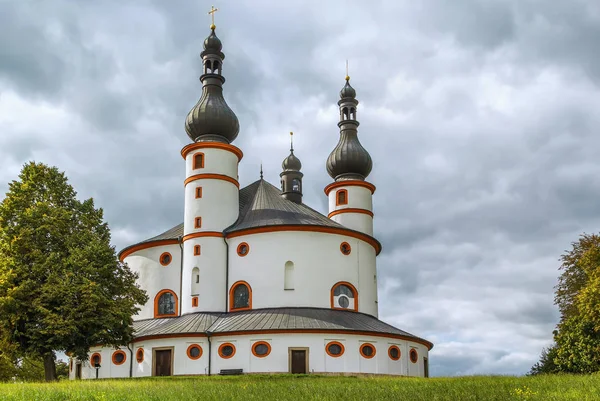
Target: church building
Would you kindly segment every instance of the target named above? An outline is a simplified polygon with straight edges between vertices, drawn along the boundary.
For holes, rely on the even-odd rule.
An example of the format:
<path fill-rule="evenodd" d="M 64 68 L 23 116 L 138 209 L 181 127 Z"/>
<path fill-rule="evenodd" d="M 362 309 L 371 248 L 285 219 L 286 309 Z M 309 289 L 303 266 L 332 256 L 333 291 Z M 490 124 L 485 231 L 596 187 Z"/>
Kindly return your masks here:
<path fill-rule="evenodd" d="M 348 75 L 339 95 L 339 139 L 336 146 L 332 127 L 331 153 L 324 164 L 333 181 L 323 189 L 329 205 L 328 216 L 323 215 L 303 202 L 303 180 L 302 165 L 292 146 L 283 163 L 277 187 L 261 178 L 245 187 L 239 186 L 238 171 L 244 152 L 234 144 L 240 130 L 238 119 L 223 97 L 223 64 L 225 56 L 213 22 L 202 52 L 202 95 L 186 117 L 185 127 L 190 143 L 180 151 L 185 167 L 184 187 L 185 199 L 183 222 L 158 235 L 120 250 L 119 258 L 139 275 L 138 283 L 150 298 L 134 318 L 134 340 L 120 349 L 98 345 L 91 348 L 89 361 L 70 360 L 70 379 L 263 373 L 373 374 L 427 377 L 430 342 L 379 320 L 376 258 L 383 248 L 374 235 L 372 198 L 376 188 L 367 179 L 372 169 L 372 158 L 358 140 L 357 97 Z"/>

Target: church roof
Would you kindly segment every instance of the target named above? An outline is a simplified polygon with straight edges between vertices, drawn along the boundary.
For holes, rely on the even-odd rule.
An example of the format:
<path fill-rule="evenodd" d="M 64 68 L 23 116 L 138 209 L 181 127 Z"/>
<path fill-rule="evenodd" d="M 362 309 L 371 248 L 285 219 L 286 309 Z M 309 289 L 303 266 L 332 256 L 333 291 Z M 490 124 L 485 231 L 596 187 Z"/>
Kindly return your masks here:
<path fill-rule="evenodd" d="M 209 332 L 213 334 L 270 331 L 276 330 L 289 331 L 299 330 L 306 331 L 317 331 L 329 330 L 392 335 L 412 340 L 426 345 L 430 349 L 434 347 L 432 343 L 385 323 L 370 315 L 358 312 L 341 310 L 314 308 L 268 308 L 228 313 L 208 313 L 204 312 L 188 314 L 175 318 L 151 319 L 134 322 L 134 334 L 136 338 L 161 335 L 196 334 Z"/>

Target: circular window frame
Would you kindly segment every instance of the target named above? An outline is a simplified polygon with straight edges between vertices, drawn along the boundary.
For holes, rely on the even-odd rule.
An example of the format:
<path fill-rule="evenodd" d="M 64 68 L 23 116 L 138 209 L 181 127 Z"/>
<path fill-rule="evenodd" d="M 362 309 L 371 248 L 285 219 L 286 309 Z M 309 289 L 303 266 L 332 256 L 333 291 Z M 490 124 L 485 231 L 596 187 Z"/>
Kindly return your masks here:
<path fill-rule="evenodd" d="M 136 362 L 138 363 L 142 363 L 144 360 L 145 355 L 144 350 L 144 348 L 138 348 L 136 352 Z"/>
<path fill-rule="evenodd" d="M 351 254 L 352 250 L 352 249 L 351 245 L 347 242 L 342 242 L 340 245 L 340 250 L 343 255 L 347 256 Z M 347 247 L 347 251 L 344 251 L 344 247 Z"/>
<path fill-rule="evenodd" d="M 264 341 L 256 341 L 252 346 L 251 351 L 252 349 L 252 353 L 255 357 L 262 358 L 267 357 L 271 352 L 271 346 L 268 342 Z M 264 345 L 267 347 L 267 351 L 265 354 L 261 355 L 256 352 L 255 348 L 260 345 Z"/>
<path fill-rule="evenodd" d="M 409 358 L 412 363 L 417 363 L 418 361 L 418 352 L 415 348 L 411 348 L 411 349 L 409 352 Z"/>
<path fill-rule="evenodd" d="M 401 359 L 401 355 L 402 355 L 401 351 L 399 347 L 395 345 L 391 345 L 388 349 L 388 355 L 391 360 L 397 361 Z M 398 357 L 396 358 L 392 356 L 392 350 L 394 349 L 398 351 Z"/>
<path fill-rule="evenodd" d="M 90 364 L 93 368 L 95 366 L 94 363 L 94 357 L 97 356 L 98 356 L 98 364 L 102 365 L 101 364 L 101 362 L 102 358 L 100 353 L 96 352 L 92 354 L 90 358 Z"/>
<path fill-rule="evenodd" d="M 186 351 L 186 353 L 189 359 L 193 360 L 197 360 L 201 358 L 203 354 L 203 350 L 201 346 L 198 344 L 193 344 L 189 345 Z M 199 350 L 199 355 L 196 357 L 192 356 L 191 353 L 191 352 L 193 348 L 198 348 Z"/>
<path fill-rule="evenodd" d="M 238 245 L 236 250 L 238 255 L 238 256 L 243 257 L 247 256 L 249 254 L 250 248 L 249 244 L 245 242 L 243 242 Z M 246 253 L 242 254 L 241 252 L 241 248 L 246 245 L 247 249 Z"/>
<path fill-rule="evenodd" d="M 222 344 L 221 344 L 218 349 L 218 353 L 221 358 L 224 359 L 228 359 L 232 358 L 235 354 L 236 352 L 236 348 L 234 344 L 227 342 Z M 227 356 L 222 353 L 223 348 L 227 347 L 225 346 L 231 346 L 233 350 L 232 354 L 228 356 Z"/>
<path fill-rule="evenodd" d="M 362 343 L 359 349 L 360 355 L 366 359 L 372 359 L 376 354 L 376 348 L 373 344 L 369 343 Z M 369 346 L 373 349 L 373 353 L 370 355 L 366 355 L 363 350 L 363 349 L 368 346 Z"/>
<path fill-rule="evenodd" d="M 343 344 L 341 342 L 337 341 L 331 341 L 326 344 L 325 349 L 326 353 L 331 357 L 336 358 L 340 357 L 344 354 L 345 350 L 345 348 Z M 338 354 L 333 354 L 329 351 L 329 347 L 332 345 L 336 345 L 340 346 L 341 350 L 342 351 Z"/>
<path fill-rule="evenodd" d="M 173 259 L 171 253 L 167 252 L 163 252 L 160 256 L 159 259 L 159 263 L 163 266 L 167 266 L 171 263 Z M 163 262 L 163 257 L 164 257 L 167 256 L 169 257 L 169 261 L 166 263 Z"/>
<path fill-rule="evenodd" d="M 113 353 L 111 358 L 114 365 L 118 366 L 123 364 L 126 362 L 127 358 L 127 357 L 126 353 L 122 350 L 118 350 Z M 116 360 L 116 356 L 118 355 L 121 354 L 123 355 L 123 359 L 121 362 L 117 362 Z"/>

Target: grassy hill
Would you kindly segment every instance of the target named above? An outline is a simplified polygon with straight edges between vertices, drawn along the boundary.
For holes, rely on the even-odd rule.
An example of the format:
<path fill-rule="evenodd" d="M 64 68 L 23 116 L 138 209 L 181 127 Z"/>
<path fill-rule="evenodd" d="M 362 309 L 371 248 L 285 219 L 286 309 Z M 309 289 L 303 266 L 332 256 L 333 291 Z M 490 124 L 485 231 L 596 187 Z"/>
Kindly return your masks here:
<path fill-rule="evenodd" d="M 249 375 L 232 377 L 183 377 L 62 382 L 50 384 L 40 383 L 20 383 L 0 384 L 0 400 L 7 401 L 25 400 L 48 401 L 80 400 L 85 401 L 102 400 L 135 401 L 166 400 L 331 400 L 341 401 L 354 400 L 365 400 L 369 401 L 390 400 L 430 401 L 439 400 L 465 401 L 470 400 L 541 400 L 545 401 L 560 400 L 574 400 L 579 401 L 600 400 L 600 375 L 577 376 L 573 375 L 526 377 L 483 376 L 475 377 L 417 379 L 413 378 L 338 377 L 311 375 L 304 376 L 280 375 L 274 376 L 260 375 Z"/>

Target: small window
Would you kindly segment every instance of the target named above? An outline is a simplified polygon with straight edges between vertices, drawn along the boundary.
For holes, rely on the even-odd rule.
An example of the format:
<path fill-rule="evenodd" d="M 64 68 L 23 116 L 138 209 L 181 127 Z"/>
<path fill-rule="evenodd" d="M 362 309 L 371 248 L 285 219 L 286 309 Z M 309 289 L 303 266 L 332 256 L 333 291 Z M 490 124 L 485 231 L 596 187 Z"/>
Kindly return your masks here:
<path fill-rule="evenodd" d="M 336 206 L 339 205 L 344 205 L 348 204 L 348 199 L 347 190 L 345 189 L 341 189 L 336 192 Z"/>
<path fill-rule="evenodd" d="M 90 363 L 92 367 L 100 366 L 101 362 L 101 357 L 100 353 L 93 353 L 90 359 Z"/>
<path fill-rule="evenodd" d="M 293 179 L 292 182 L 292 191 L 296 192 L 300 192 L 300 181 L 297 179 Z"/>
<path fill-rule="evenodd" d="M 192 297 L 192 307 L 198 307 L 198 297 L 196 296 L 194 297 Z"/>
<path fill-rule="evenodd" d="M 284 290 L 294 290 L 294 263 L 290 261 L 289 261 L 285 263 L 284 280 Z"/>
<path fill-rule="evenodd" d="M 202 198 L 202 187 L 198 187 L 196 188 L 195 197 L 196 199 L 201 198 Z"/>
<path fill-rule="evenodd" d="M 172 260 L 172 257 L 170 253 L 169 252 L 165 252 L 161 254 L 159 258 L 160 263 L 162 266 L 166 266 L 170 264 Z"/>
<path fill-rule="evenodd" d="M 349 243 L 345 242 L 342 242 L 340 246 L 340 251 L 345 255 L 350 255 L 351 251 L 351 247 Z"/>
<path fill-rule="evenodd" d="M 400 359 L 401 353 L 399 347 L 395 345 L 393 345 L 389 347 L 388 352 L 390 359 L 396 361 Z"/>
<path fill-rule="evenodd" d="M 410 361 L 413 363 L 417 363 L 418 359 L 418 353 L 416 349 L 412 348 L 409 353 Z"/>
<path fill-rule="evenodd" d="M 191 296 L 198 295 L 200 291 L 200 271 L 198 267 L 194 267 L 192 270 L 191 281 Z"/>
<path fill-rule="evenodd" d="M 158 293 L 155 299 L 155 317 L 168 317 L 177 315 L 177 299 L 174 292 L 170 290 L 163 290 Z"/>
<path fill-rule="evenodd" d="M 374 357 L 376 353 L 376 349 L 373 345 L 368 343 L 365 343 L 360 346 L 360 353 L 364 358 L 369 359 L 373 358 Z"/>
<path fill-rule="evenodd" d="M 202 218 L 200 217 L 196 217 L 195 220 L 195 228 L 201 228 L 202 226 Z"/>
<path fill-rule="evenodd" d="M 237 250 L 238 255 L 242 257 L 246 256 L 249 252 L 249 246 L 247 243 L 243 242 L 238 245 Z"/>
<path fill-rule="evenodd" d="M 193 169 L 197 169 L 204 168 L 204 154 L 202 153 L 197 153 L 194 155 L 193 162 Z"/>
<path fill-rule="evenodd" d="M 201 255 L 201 246 L 199 245 L 195 245 L 194 248 L 194 255 L 197 256 Z"/>
<path fill-rule="evenodd" d="M 197 344 L 191 344 L 187 349 L 187 354 L 190 359 L 195 360 L 201 358 L 203 352 L 201 346 Z"/>
<path fill-rule="evenodd" d="M 120 350 L 116 351 L 115 351 L 112 356 L 112 360 L 115 365 L 119 365 L 123 364 L 126 360 L 126 355 L 124 351 Z"/>
<path fill-rule="evenodd" d="M 250 288 L 248 284 L 244 282 L 238 282 L 233 285 L 230 294 L 230 306 L 231 310 L 244 309 L 251 309 L 251 292 Z"/>
<path fill-rule="evenodd" d="M 138 363 L 142 363 L 144 359 L 144 349 L 142 348 L 138 348 L 138 349 L 136 352 L 136 360 Z"/>
<path fill-rule="evenodd" d="M 329 356 L 334 357 L 339 357 L 343 354 L 345 349 L 343 344 L 337 341 L 330 341 L 326 346 L 326 352 Z"/>
<path fill-rule="evenodd" d="M 263 358 L 269 355 L 271 351 L 271 347 L 269 343 L 263 341 L 259 341 L 259 342 L 254 343 L 252 347 L 252 352 L 254 356 L 261 358 Z"/>
<path fill-rule="evenodd" d="M 231 343 L 224 343 L 219 346 L 218 352 L 222 359 L 228 359 L 234 356 L 236 351 L 235 346 Z"/>

